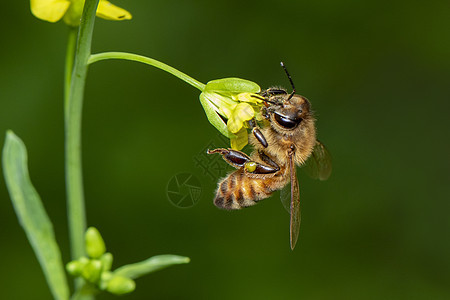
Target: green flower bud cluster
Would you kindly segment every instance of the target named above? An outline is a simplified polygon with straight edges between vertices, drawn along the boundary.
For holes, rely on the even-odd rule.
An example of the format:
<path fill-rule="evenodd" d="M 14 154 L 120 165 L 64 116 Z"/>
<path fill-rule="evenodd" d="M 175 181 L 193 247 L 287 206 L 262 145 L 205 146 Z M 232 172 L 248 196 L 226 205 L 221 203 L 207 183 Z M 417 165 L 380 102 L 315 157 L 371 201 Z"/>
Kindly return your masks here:
<path fill-rule="evenodd" d="M 125 276 L 114 274 L 111 270 L 113 259 L 113 255 L 106 251 L 106 247 L 104 241 L 99 232 L 95 227 L 89 227 L 85 234 L 85 244 L 86 252 L 88 257 L 81 257 L 80 259 L 69 262 L 66 266 L 68 273 L 76 277 L 82 277 L 87 282 L 95 286 L 100 290 L 104 290 L 117 295 L 129 293 L 135 290 L 135 281 L 132 279 Z"/>

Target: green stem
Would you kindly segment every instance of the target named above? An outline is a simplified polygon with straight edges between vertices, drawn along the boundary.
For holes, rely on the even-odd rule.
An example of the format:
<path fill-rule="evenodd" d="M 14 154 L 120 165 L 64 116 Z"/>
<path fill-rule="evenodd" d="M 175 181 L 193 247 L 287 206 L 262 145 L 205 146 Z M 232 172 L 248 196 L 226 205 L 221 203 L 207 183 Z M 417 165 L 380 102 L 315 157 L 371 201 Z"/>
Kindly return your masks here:
<path fill-rule="evenodd" d="M 198 81 L 184 73 L 168 65 L 154 59 L 139 55 L 123 52 L 105 52 L 91 55 L 88 61 L 88 65 L 98 61 L 110 59 L 121 59 L 139 62 L 153 66 L 169 73 L 175 76 L 201 91 L 205 90 L 205 84 Z"/>
<path fill-rule="evenodd" d="M 93 284 L 83 281 L 82 283 L 69 300 L 91 300 L 95 299 L 95 295 L 99 293 L 99 291 Z"/>
<path fill-rule="evenodd" d="M 84 235 L 86 228 L 86 222 L 84 198 L 82 175 L 81 144 L 81 131 L 82 109 L 84 90 L 88 66 L 88 60 L 90 55 L 93 30 L 95 18 L 96 10 L 99 0 L 86 0 L 80 25 L 73 70 L 65 111 L 65 151 L 67 198 L 68 219 L 71 245 L 71 256 L 73 260 L 77 259 L 84 255 Z M 76 288 L 79 289 L 83 283 L 82 280 L 76 280 Z M 92 299 L 89 295 L 87 298 Z"/>
<path fill-rule="evenodd" d="M 76 46 L 77 37 L 78 31 L 78 27 L 69 27 L 67 46 L 65 64 L 64 90 L 64 106 L 66 110 L 68 108 L 68 104 L 70 91 L 71 79 L 73 69 L 74 57 Z M 64 113 L 67 114 L 67 112 Z"/>

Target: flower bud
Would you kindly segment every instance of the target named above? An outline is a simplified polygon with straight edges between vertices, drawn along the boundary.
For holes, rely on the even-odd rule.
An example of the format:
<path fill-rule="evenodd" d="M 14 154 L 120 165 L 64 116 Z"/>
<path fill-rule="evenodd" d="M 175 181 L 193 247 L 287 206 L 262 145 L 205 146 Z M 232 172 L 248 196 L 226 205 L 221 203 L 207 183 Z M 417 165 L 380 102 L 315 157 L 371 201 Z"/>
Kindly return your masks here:
<path fill-rule="evenodd" d="M 77 276 L 81 275 L 82 270 L 84 266 L 85 265 L 76 260 L 74 261 L 72 261 L 66 264 L 66 269 L 69 274 L 73 276 Z"/>
<path fill-rule="evenodd" d="M 113 277 L 113 273 L 108 271 L 104 272 L 102 272 L 100 280 L 99 287 L 102 290 L 106 290 L 107 286 L 109 282 Z"/>
<path fill-rule="evenodd" d="M 100 261 L 102 262 L 103 272 L 108 271 L 110 271 L 112 266 L 113 259 L 113 255 L 111 253 L 107 252 L 101 256 Z"/>
<path fill-rule="evenodd" d="M 108 283 L 106 289 L 108 291 L 113 294 L 119 295 L 129 293 L 135 290 L 135 284 L 134 280 L 121 276 L 114 276 Z"/>
<path fill-rule="evenodd" d="M 92 227 L 89 227 L 86 232 L 85 237 L 85 243 L 86 251 L 89 257 L 97 259 L 99 258 L 105 253 L 106 249 L 105 244 L 99 232 L 96 228 Z"/>
<path fill-rule="evenodd" d="M 89 259 L 85 257 L 81 257 L 80 259 L 72 261 L 66 264 L 66 269 L 69 274 L 76 277 L 81 275 L 82 271 L 86 265 L 89 261 Z"/>
<path fill-rule="evenodd" d="M 87 281 L 92 283 L 96 283 L 99 281 L 102 271 L 102 264 L 100 260 L 93 259 L 88 262 L 83 269 L 81 274 L 83 278 Z"/>

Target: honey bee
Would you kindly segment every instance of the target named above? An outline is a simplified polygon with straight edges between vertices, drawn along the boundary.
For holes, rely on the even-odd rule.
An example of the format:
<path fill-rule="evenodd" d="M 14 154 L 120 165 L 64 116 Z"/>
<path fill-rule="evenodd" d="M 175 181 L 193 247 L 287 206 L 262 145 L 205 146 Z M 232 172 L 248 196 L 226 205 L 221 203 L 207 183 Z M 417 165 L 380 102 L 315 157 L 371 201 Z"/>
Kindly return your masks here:
<path fill-rule="evenodd" d="M 250 156 L 240 151 L 222 148 L 207 151 L 208 154 L 220 153 L 226 162 L 237 169 L 218 182 L 218 186 L 214 202 L 217 207 L 229 210 L 239 209 L 255 205 L 259 201 L 270 197 L 274 191 L 282 189 L 281 194 L 282 200 L 290 213 L 290 246 L 293 251 L 298 239 L 301 218 L 299 188 L 296 172 L 296 166 L 304 166 L 306 171 L 315 179 L 326 180 L 331 174 L 331 159 L 329 153 L 322 143 L 316 139 L 315 119 L 312 112 L 310 103 L 306 98 L 295 93 L 295 89 L 292 79 L 283 63 L 281 63 L 293 89 L 291 93 L 282 88 L 270 88 L 259 94 L 265 105 L 262 110 L 263 121 L 258 124 L 256 120 L 250 120 L 248 125 L 252 132 L 248 140 L 254 149 Z"/>

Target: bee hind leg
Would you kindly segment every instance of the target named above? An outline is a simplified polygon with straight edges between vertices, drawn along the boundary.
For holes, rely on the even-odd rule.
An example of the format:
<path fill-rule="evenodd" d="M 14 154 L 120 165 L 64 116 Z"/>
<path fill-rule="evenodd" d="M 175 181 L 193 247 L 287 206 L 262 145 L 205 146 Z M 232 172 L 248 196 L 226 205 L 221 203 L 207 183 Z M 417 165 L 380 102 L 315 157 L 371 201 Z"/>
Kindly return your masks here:
<path fill-rule="evenodd" d="M 219 148 L 212 150 L 207 150 L 207 154 L 212 154 L 217 153 L 221 154 L 223 159 L 229 164 L 234 167 L 238 169 L 240 168 L 244 168 L 246 172 L 256 174 L 267 174 L 274 173 L 280 170 L 279 166 L 269 158 L 266 156 L 271 163 L 266 162 L 271 165 L 266 165 L 253 161 L 249 156 L 244 153 L 240 151 L 229 149 Z"/>
<path fill-rule="evenodd" d="M 218 148 L 218 149 L 211 150 L 207 149 L 207 154 L 213 154 L 217 153 L 221 154 L 223 159 L 229 164 L 234 167 L 238 169 L 242 167 L 247 163 L 251 161 L 251 158 L 243 152 L 235 150 L 222 148 Z"/>
<path fill-rule="evenodd" d="M 273 167 L 277 169 L 277 171 L 281 169 L 280 168 L 276 162 L 272 160 L 269 156 L 264 153 L 266 152 L 259 150 L 261 151 L 258 151 L 259 156 L 262 161 Z"/>

